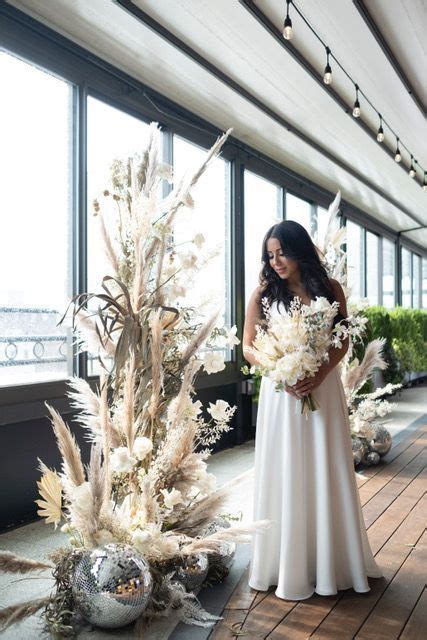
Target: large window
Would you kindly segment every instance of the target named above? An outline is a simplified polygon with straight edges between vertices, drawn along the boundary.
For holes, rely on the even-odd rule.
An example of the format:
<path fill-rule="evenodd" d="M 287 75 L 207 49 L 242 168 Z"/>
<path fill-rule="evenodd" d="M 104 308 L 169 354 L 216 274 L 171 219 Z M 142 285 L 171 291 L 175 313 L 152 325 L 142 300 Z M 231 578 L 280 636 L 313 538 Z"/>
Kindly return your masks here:
<path fill-rule="evenodd" d="M 328 210 L 318 206 L 316 214 L 317 220 L 317 229 L 316 238 L 318 246 L 323 246 L 329 219 L 329 215 Z"/>
<path fill-rule="evenodd" d="M 427 309 L 427 258 L 423 258 L 422 261 L 422 307 L 423 309 Z"/>
<path fill-rule="evenodd" d="M 0 386 L 64 379 L 72 372 L 72 341 L 69 329 L 65 326 L 56 326 L 72 293 L 71 263 L 72 233 L 71 145 L 72 135 L 72 85 L 4 52 L 0 52 L 0 77 L 4 91 L 0 103 L 0 171 L 2 182 L 0 198 L 2 215 L 0 243 Z"/>
<path fill-rule="evenodd" d="M 370 305 L 377 305 L 379 301 L 379 240 L 378 236 L 368 231 L 366 233 L 366 270 L 367 268 L 366 295 Z"/>
<path fill-rule="evenodd" d="M 101 292 L 102 278 L 107 275 L 112 275 L 107 259 L 104 253 L 101 238 L 100 216 L 94 216 L 93 200 L 97 199 L 101 203 L 102 215 L 107 228 L 117 228 L 116 211 L 112 198 L 103 198 L 103 191 L 107 189 L 111 190 L 111 168 L 115 160 L 125 160 L 141 150 L 145 147 L 149 125 L 96 99 L 89 96 L 87 105 L 88 131 L 87 171 L 88 193 L 88 292 Z M 99 363 L 96 354 L 88 353 L 88 375 L 99 375 Z M 97 304 L 94 300 L 90 307 L 96 310 Z"/>
<path fill-rule="evenodd" d="M 312 205 L 308 202 L 289 193 L 286 194 L 286 220 L 293 220 L 301 224 L 311 236 L 313 236 L 312 213 Z"/>
<path fill-rule="evenodd" d="M 401 254 L 402 266 L 402 278 L 401 282 L 402 290 L 402 307 L 411 307 L 411 290 L 412 286 L 411 269 L 411 252 L 402 246 Z"/>
<path fill-rule="evenodd" d="M 262 265 L 262 241 L 269 228 L 282 220 L 282 209 L 281 205 L 282 191 L 279 186 L 247 170 L 244 175 L 244 191 L 245 213 L 244 224 L 245 246 L 245 300 L 246 306 L 252 293 L 259 283 L 259 275 Z"/>
<path fill-rule="evenodd" d="M 420 296 L 421 282 L 421 272 L 420 274 L 421 266 L 421 257 L 413 252 L 412 257 L 412 275 L 413 273 L 412 282 L 412 288 L 413 292 L 412 305 L 415 308 L 420 308 L 421 304 Z"/>
<path fill-rule="evenodd" d="M 347 240 L 346 238 L 347 255 L 348 286 L 350 289 L 350 299 L 356 301 L 365 296 L 364 287 L 364 271 L 363 228 L 349 220 L 348 219 L 346 224 L 347 232 Z"/>
<path fill-rule="evenodd" d="M 393 308 L 395 303 L 395 247 L 394 243 L 384 237 L 382 240 L 382 255 L 383 259 L 382 272 L 382 281 L 383 297 L 382 304 L 387 308 Z"/>
<path fill-rule="evenodd" d="M 185 294 L 181 299 L 183 305 L 196 306 L 200 313 L 207 317 L 218 309 L 222 310 L 224 323 L 229 325 L 231 321 L 230 241 L 230 163 L 222 157 L 217 157 L 206 172 L 199 180 L 192 192 L 195 203 L 194 209 L 185 208 L 179 212 L 175 227 L 175 240 L 181 251 L 197 254 L 200 271 L 195 270 L 192 280 L 184 282 Z M 177 182 L 187 170 L 196 169 L 206 157 L 206 150 L 176 135 L 173 138 L 173 158 L 174 178 Z M 204 241 L 199 251 L 193 241 L 197 235 L 202 233 Z"/>

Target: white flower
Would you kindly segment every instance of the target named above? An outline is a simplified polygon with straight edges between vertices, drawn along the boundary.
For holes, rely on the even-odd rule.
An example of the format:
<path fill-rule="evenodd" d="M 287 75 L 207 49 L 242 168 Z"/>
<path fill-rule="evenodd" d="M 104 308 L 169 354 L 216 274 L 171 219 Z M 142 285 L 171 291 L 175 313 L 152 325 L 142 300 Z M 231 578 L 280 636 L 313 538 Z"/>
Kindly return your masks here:
<path fill-rule="evenodd" d="M 205 241 L 205 237 L 204 236 L 202 233 L 198 233 L 194 236 L 193 241 L 194 245 L 195 244 L 198 249 L 202 249 L 201 248 Z"/>
<path fill-rule="evenodd" d="M 197 258 L 198 257 L 194 254 L 195 253 L 189 252 L 185 254 L 181 254 L 179 257 L 182 268 L 186 270 L 196 268 Z"/>
<path fill-rule="evenodd" d="M 196 478 L 196 486 L 200 492 L 207 495 L 211 493 L 215 490 L 216 486 L 216 482 L 217 480 L 215 475 L 211 473 L 207 473 L 206 471 L 202 471 Z"/>
<path fill-rule="evenodd" d="M 110 457 L 110 464 L 112 470 L 118 473 L 126 473 L 132 470 L 132 467 L 136 464 L 137 460 L 130 455 L 127 447 L 117 447 L 113 452 Z"/>
<path fill-rule="evenodd" d="M 163 494 L 165 506 L 169 509 L 173 509 L 174 506 L 178 504 L 183 502 L 181 491 L 172 488 L 170 491 L 166 489 L 162 489 L 161 492 Z"/>
<path fill-rule="evenodd" d="M 80 485 L 73 488 L 72 493 L 73 501 L 80 511 L 85 511 L 90 508 L 93 501 L 93 498 L 89 482 L 85 482 Z"/>
<path fill-rule="evenodd" d="M 134 453 L 138 460 L 143 460 L 152 449 L 153 445 L 152 441 L 146 437 L 137 437 L 134 442 L 134 446 L 133 449 Z"/>
<path fill-rule="evenodd" d="M 94 534 L 94 538 L 97 544 L 101 546 L 109 543 L 114 542 L 115 538 L 111 532 L 105 529 L 101 529 Z"/>
<path fill-rule="evenodd" d="M 227 401 L 221 400 L 217 400 L 215 404 L 209 402 L 209 407 L 207 410 L 215 421 L 219 422 L 229 420 L 231 408 Z"/>
<path fill-rule="evenodd" d="M 203 365 L 208 374 L 215 373 L 224 369 L 225 367 L 225 363 L 223 355 L 219 353 L 210 352 L 205 355 Z"/>
<path fill-rule="evenodd" d="M 171 299 L 174 299 L 180 297 L 185 297 L 187 291 L 186 291 L 185 287 L 178 283 L 174 283 L 171 287 L 169 292 Z"/>
<path fill-rule="evenodd" d="M 226 343 L 231 347 L 235 346 L 233 345 L 238 345 L 240 342 L 236 335 L 237 333 L 237 327 L 235 324 L 227 333 L 226 339 Z"/>
<path fill-rule="evenodd" d="M 132 542 L 135 547 L 138 551 L 144 552 L 146 545 L 150 543 L 152 539 L 152 535 L 146 530 L 142 530 L 138 528 L 132 534 Z"/>

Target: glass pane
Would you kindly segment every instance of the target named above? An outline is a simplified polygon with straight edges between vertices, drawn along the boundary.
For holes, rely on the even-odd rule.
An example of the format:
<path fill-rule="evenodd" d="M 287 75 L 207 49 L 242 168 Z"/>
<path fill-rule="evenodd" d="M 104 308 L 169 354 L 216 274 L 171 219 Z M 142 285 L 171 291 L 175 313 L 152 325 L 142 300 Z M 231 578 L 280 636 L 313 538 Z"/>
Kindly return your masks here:
<path fill-rule="evenodd" d="M 0 208 L 3 213 L 0 238 L 0 271 L 3 275 L 0 285 L 0 386 L 64 379 L 72 373 L 72 340 L 69 328 L 57 325 L 72 294 L 71 262 L 72 232 L 72 167 L 71 156 L 72 134 L 72 90 L 71 85 L 4 52 L 0 52 L 0 73 L 3 88 L 7 87 L 0 102 L 0 172 L 3 186 L 0 197 Z"/>
<path fill-rule="evenodd" d="M 363 228 L 349 220 L 348 219 L 346 224 L 347 234 L 347 238 L 346 242 L 347 248 L 347 260 L 348 282 L 348 286 L 351 290 L 350 295 L 350 300 L 356 301 L 364 297 L 363 244 L 362 238 Z"/>
<path fill-rule="evenodd" d="M 244 186 L 245 218 L 244 222 L 245 234 L 245 308 L 252 293 L 259 284 L 259 276 L 262 264 L 261 259 L 263 238 L 270 227 L 281 221 L 281 203 L 282 191 L 279 186 L 247 170 L 244 175 Z"/>
<path fill-rule="evenodd" d="M 312 237 L 313 233 L 311 215 L 312 208 L 310 203 L 287 192 L 286 199 L 286 220 L 293 220 L 301 224 L 308 232 Z"/>
<path fill-rule="evenodd" d="M 422 307 L 423 309 L 427 309 L 427 258 L 423 258 L 422 263 Z"/>
<path fill-rule="evenodd" d="M 416 254 L 412 254 L 413 264 L 413 299 L 412 306 L 415 308 L 420 308 L 420 264 L 421 258 Z"/>
<path fill-rule="evenodd" d="M 316 244 L 319 246 L 323 246 L 325 236 L 328 222 L 329 218 L 328 210 L 318 206 L 317 209 L 317 237 L 316 235 L 317 240 Z"/>
<path fill-rule="evenodd" d="M 379 303 L 378 294 L 378 272 L 379 268 L 378 259 L 378 236 L 370 232 L 366 232 L 366 239 L 367 271 L 367 292 L 366 296 L 368 299 L 370 305 L 376 305 Z"/>
<path fill-rule="evenodd" d="M 230 227 L 230 163 L 219 156 L 210 166 L 200 179 L 192 192 L 195 203 L 194 209 L 182 209 L 177 218 L 175 228 L 175 245 L 185 245 L 186 250 L 199 256 L 199 264 L 204 265 L 195 273 L 192 281 L 185 283 L 186 295 L 179 300 L 183 306 L 195 306 L 201 314 L 207 318 L 219 308 L 221 308 L 224 323 L 229 327 L 231 322 Z M 206 157 L 206 150 L 174 134 L 173 143 L 174 178 L 178 182 L 183 173 L 190 169 L 196 169 Z M 198 252 L 192 242 L 197 234 L 202 234 L 205 240 L 202 247 Z M 231 352 L 228 348 L 226 357 L 231 357 Z"/>
<path fill-rule="evenodd" d="M 388 308 L 393 308 L 395 301 L 395 244 L 384 237 L 382 241 L 383 261 L 383 273 L 382 277 L 383 299 L 382 305 Z"/>
<path fill-rule="evenodd" d="M 117 159 L 125 160 L 145 147 L 149 125 L 90 96 L 87 102 L 88 134 L 87 171 L 88 199 L 88 292 L 101 292 L 102 278 L 107 275 L 111 275 L 108 261 L 103 251 L 100 236 L 99 216 L 93 216 L 93 199 L 98 199 L 102 205 L 102 211 L 108 225 L 108 220 L 114 220 L 114 201 L 110 198 L 102 198 L 102 194 L 105 189 L 111 189 L 110 177 L 113 161 Z M 99 375 L 100 366 L 96 355 L 88 353 L 88 375 Z M 90 307 L 96 309 L 98 305 L 95 300 Z"/>
<path fill-rule="evenodd" d="M 401 252 L 402 260 L 402 307 L 411 307 L 411 252 L 403 247 L 402 248 L 402 254 Z"/>

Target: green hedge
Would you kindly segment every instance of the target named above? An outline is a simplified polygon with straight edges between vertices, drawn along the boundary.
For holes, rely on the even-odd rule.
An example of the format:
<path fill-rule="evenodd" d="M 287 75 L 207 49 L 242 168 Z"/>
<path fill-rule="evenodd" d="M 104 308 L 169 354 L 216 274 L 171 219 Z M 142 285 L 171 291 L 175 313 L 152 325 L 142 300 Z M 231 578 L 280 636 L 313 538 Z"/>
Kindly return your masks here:
<path fill-rule="evenodd" d="M 406 373 L 427 371 L 427 311 L 423 310 L 398 307 L 390 310 L 380 306 L 373 306 L 365 309 L 363 313 L 368 319 L 367 330 L 365 344 L 375 338 L 385 337 L 387 341 L 383 354 L 389 366 L 383 373 L 386 382 L 402 382 Z"/>

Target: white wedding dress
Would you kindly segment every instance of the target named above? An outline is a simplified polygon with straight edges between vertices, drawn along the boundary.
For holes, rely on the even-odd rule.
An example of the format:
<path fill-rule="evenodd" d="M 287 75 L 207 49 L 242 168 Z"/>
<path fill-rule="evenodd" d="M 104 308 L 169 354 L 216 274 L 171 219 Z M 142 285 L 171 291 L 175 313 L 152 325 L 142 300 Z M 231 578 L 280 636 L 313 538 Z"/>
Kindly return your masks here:
<path fill-rule="evenodd" d="M 321 406 L 318 410 L 308 413 L 308 419 L 300 413 L 300 401 L 284 391 L 275 392 L 275 383 L 266 377 L 262 377 L 257 418 L 254 481 L 254 520 L 267 519 L 272 521 L 270 528 L 253 536 L 249 584 L 254 589 L 265 591 L 272 585 L 277 586 L 275 593 L 279 598 L 297 600 L 309 598 L 315 592 L 321 595 L 337 594 L 337 590 L 352 588 L 359 593 L 369 591 L 368 577 L 379 577 L 383 575 L 376 563 L 369 545 L 355 477 L 349 422 L 345 396 L 338 368 L 334 367 L 312 394 Z M 277 303 L 271 306 L 271 314 L 278 313 Z"/>

